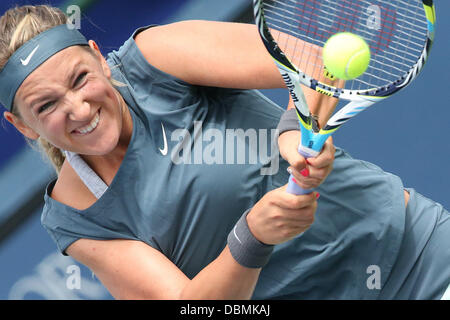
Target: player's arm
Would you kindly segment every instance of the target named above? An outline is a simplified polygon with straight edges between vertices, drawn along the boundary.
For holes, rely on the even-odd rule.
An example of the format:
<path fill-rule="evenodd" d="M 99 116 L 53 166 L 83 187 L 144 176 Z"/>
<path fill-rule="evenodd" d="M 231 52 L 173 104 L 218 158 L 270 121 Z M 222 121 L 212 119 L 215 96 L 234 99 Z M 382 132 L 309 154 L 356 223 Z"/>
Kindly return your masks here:
<path fill-rule="evenodd" d="M 127 240 L 98 240 L 80 239 L 72 244 L 67 250 L 68 254 L 81 263 L 89 267 L 108 290 L 115 299 L 165 299 L 169 300 L 184 299 L 249 299 L 259 275 L 260 269 L 251 269 L 240 266 L 233 258 L 228 249 L 223 250 L 220 256 L 191 280 L 160 252 L 144 243 L 139 241 Z"/>
<path fill-rule="evenodd" d="M 255 25 L 251 24 L 190 20 L 150 28 L 138 34 L 135 39 L 136 43 L 146 59 L 157 68 L 189 83 L 199 85 L 246 89 L 255 88 L 280 88 L 285 86 L 279 72 L 264 47 Z"/>
<path fill-rule="evenodd" d="M 256 25 L 251 24 L 191 20 L 149 28 L 137 35 L 135 40 L 137 45 L 149 63 L 161 70 L 189 83 L 199 85 L 246 89 L 285 88 L 285 84 L 275 64 L 265 48 L 260 38 Z M 325 123 L 336 105 L 337 100 L 318 93 L 308 88 L 304 88 L 309 108 L 319 115 L 320 122 Z M 317 68 L 321 65 L 321 61 L 296 61 L 300 67 L 312 73 L 311 68 Z M 320 56 L 321 48 L 309 45 L 312 56 Z M 280 33 L 280 37 L 288 37 Z"/>
<path fill-rule="evenodd" d="M 67 248 L 66 252 L 76 260 L 90 268 L 115 298 L 124 299 L 250 299 L 262 268 L 248 268 L 239 264 L 233 257 L 227 245 L 220 255 L 190 280 L 181 270 L 159 251 L 140 241 L 128 240 L 99 240 L 81 239 L 76 241 Z M 284 242 L 289 240 L 310 227 L 314 220 L 314 215 L 317 207 L 316 194 L 297 196 L 286 193 L 285 186 L 267 193 L 256 203 L 246 217 L 249 230 L 257 240 L 270 245 Z"/>

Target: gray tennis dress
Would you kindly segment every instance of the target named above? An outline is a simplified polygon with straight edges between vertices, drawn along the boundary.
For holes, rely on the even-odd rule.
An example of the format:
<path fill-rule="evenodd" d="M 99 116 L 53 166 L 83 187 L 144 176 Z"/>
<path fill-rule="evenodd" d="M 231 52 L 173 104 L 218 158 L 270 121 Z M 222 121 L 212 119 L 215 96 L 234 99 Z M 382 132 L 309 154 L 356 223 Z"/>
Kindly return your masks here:
<path fill-rule="evenodd" d="M 141 28 L 117 51 L 110 53 L 107 59 L 115 79 L 128 85 L 117 88 L 128 104 L 133 122 L 133 133 L 124 160 L 109 187 L 76 154 L 68 153 L 68 160 L 98 200 L 87 210 L 76 210 L 49 197 L 56 181 L 49 183 L 46 191 L 42 222 L 63 255 L 68 246 L 80 238 L 99 239 L 130 239 L 142 241 L 161 252 L 191 278 L 217 257 L 224 248 L 228 234 L 244 211 L 254 205 L 265 193 L 286 183 L 288 178 L 287 163 L 271 150 L 271 143 L 276 137 L 273 132 L 283 111 L 257 91 L 192 86 L 149 65 L 134 42 L 134 36 Z M 448 235 L 450 221 L 449 214 L 441 207 L 410 190 L 411 198 L 407 211 L 404 206 L 403 186 L 400 179 L 367 162 L 355 160 L 338 147 L 333 171 L 318 190 L 321 194 L 314 225 L 300 236 L 276 247 L 270 261 L 262 270 L 253 298 L 259 299 L 440 299 L 450 280 Z"/>

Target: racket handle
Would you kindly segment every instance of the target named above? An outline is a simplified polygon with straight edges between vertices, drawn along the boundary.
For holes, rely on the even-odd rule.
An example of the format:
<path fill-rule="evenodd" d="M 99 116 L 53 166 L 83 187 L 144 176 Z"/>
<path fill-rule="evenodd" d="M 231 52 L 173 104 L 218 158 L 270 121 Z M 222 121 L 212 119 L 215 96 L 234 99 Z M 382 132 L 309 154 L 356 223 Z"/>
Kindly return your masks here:
<path fill-rule="evenodd" d="M 295 179 L 292 174 L 291 174 L 289 178 L 288 185 L 286 191 L 291 194 L 300 195 L 308 194 L 312 192 L 314 191 L 311 189 L 305 189 L 301 188 L 298 184 L 294 182 L 296 180 Z M 319 154 L 317 151 L 304 147 L 301 144 L 298 149 L 298 152 L 306 159 L 308 158 L 317 156 Z"/>
<path fill-rule="evenodd" d="M 286 189 L 288 193 L 296 195 L 302 195 L 311 193 L 314 190 L 310 189 L 305 189 L 301 188 L 298 184 L 294 182 L 295 177 L 294 179 L 293 175 L 290 175 L 288 183 L 287 189 Z"/>

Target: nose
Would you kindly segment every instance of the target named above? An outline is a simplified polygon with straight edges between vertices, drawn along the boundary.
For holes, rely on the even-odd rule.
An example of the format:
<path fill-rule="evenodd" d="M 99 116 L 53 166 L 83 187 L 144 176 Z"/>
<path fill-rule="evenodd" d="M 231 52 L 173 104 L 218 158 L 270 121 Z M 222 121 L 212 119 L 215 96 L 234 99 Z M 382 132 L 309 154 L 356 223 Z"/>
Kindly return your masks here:
<path fill-rule="evenodd" d="M 89 103 L 83 99 L 80 95 L 72 94 L 67 94 L 65 98 L 64 105 L 64 110 L 68 115 L 69 119 L 73 121 L 85 121 L 90 120 L 91 114 L 91 107 Z"/>

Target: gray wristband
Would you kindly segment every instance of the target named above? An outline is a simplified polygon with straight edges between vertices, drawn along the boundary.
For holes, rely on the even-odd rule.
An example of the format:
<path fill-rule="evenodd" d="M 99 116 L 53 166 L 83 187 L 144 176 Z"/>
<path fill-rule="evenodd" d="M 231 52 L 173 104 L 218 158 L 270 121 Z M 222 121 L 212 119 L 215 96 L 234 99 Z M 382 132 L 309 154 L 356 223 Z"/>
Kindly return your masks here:
<path fill-rule="evenodd" d="M 249 268 L 261 268 L 268 262 L 274 247 L 274 245 L 268 245 L 261 242 L 254 237 L 248 226 L 246 218 L 250 210 L 250 209 L 244 212 L 244 213 L 228 236 L 228 246 L 232 256 L 242 266 Z"/>
<path fill-rule="evenodd" d="M 280 135 L 284 132 L 292 130 L 300 130 L 299 121 L 298 117 L 294 108 L 293 108 L 284 112 L 280 119 L 280 120 L 277 127 L 279 134 Z"/>

